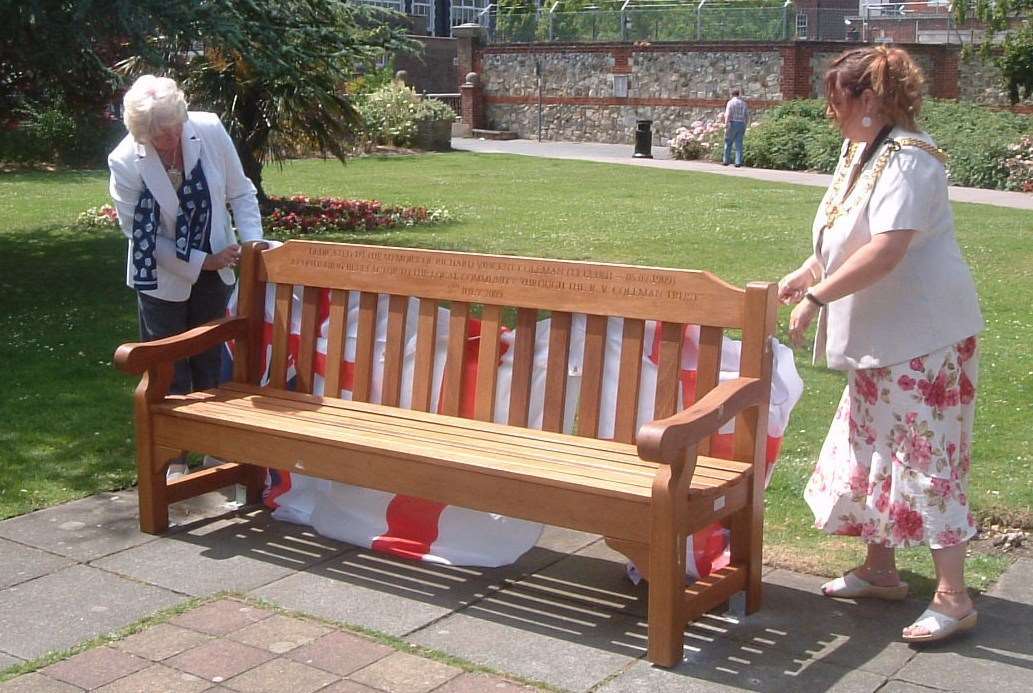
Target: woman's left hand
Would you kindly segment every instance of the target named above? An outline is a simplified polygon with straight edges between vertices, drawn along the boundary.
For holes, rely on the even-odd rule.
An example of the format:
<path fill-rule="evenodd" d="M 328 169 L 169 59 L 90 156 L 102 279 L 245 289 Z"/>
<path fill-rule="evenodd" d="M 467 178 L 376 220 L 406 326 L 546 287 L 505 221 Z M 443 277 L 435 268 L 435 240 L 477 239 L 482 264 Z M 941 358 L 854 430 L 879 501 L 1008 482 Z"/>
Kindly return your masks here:
<path fill-rule="evenodd" d="M 806 331 L 818 313 L 818 308 L 811 300 L 803 300 L 794 307 L 789 318 L 789 338 L 794 347 L 800 348 L 804 345 Z"/>

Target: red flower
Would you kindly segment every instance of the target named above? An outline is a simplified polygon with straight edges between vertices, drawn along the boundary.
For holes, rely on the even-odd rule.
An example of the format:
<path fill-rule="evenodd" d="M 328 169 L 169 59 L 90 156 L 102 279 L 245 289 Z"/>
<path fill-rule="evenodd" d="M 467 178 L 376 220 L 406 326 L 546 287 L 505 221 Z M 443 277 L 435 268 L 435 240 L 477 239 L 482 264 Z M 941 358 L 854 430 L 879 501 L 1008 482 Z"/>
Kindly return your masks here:
<path fill-rule="evenodd" d="M 899 388 L 905 391 L 910 391 L 914 389 L 916 382 L 916 380 L 905 374 L 900 376 L 897 383 Z"/>
<path fill-rule="evenodd" d="M 963 371 L 960 376 L 959 387 L 959 392 L 960 402 L 967 405 L 972 402 L 975 394 L 975 388 L 971 381 Z"/>
<path fill-rule="evenodd" d="M 855 380 L 858 393 L 869 405 L 875 404 L 878 398 L 878 387 L 875 381 L 864 370 L 857 370 Z"/>
<path fill-rule="evenodd" d="M 973 356 L 976 349 L 976 337 L 969 337 L 957 346 L 957 351 L 961 362 L 967 361 Z"/>
<path fill-rule="evenodd" d="M 910 368 L 914 371 L 923 372 L 925 367 L 924 364 L 924 357 L 918 357 L 920 358 L 915 358 L 910 361 Z"/>
<path fill-rule="evenodd" d="M 900 502 L 893 504 L 890 508 L 890 516 L 893 523 L 893 537 L 898 542 L 906 542 L 912 540 L 921 540 L 922 536 L 924 523 L 921 514 L 914 510 L 904 503 Z"/>

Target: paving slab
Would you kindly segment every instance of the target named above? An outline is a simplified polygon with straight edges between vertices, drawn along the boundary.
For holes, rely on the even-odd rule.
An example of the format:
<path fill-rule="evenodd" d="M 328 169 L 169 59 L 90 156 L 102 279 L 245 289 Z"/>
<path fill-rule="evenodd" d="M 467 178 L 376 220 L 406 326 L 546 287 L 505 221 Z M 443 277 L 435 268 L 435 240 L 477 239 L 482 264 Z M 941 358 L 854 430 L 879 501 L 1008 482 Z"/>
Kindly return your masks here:
<path fill-rule="evenodd" d="M 315 668 L 284 658 L 276 658 L 239 675 L 225 682 L 224 687 L 243 693 L 281 693 L 285 691 L 292 693 L 313 693 L 338 680 L 338 676 L 323 670 Z"/>
<path fill-rule="evenodd" d="M 347 680 L 342 680 L 322 690 L 320 693 L 383 693 L 375 689 L 364 685 L 358 682 Z"/>
<path fill-rule="evenodd" d="M 97 689 L 97 693 L 192 693 L 209 690 L 211 684 L 200 677 L 159 664 L 154 664 L 149 667 Z"/>
<path fill-rule="evenodd" d="M 201 678 L 213 683 L 222 683 L 273 658 L 271 653 L 226 639 L 215 639 L 211 641 L 166 660 L 165 665 Z"/>
<path fill-rule="evenodd" d="M 271 617 L 274 613 L 266 609 L 258 608 L 233 599 L 219 599 L 196 608 L 175 617 L 169 622 L 173 625 L 193 630 L 212 636 L 220 636 L 228 634 Z"/>
<path fill-rule="evenodd" d="M 157 662 L 163 660 L 207 642 L 212 636 L 168 623 L 162 623 L 130 636 L 122 640 L 115 641 L 111 646 L 128 653 Z"/>
<path fill-rule="evenodd" d="M 925 603 L 913 600 L 896 603 L 873 600 L 835 600 L 822 596 L 818 588 L 828 579 L 775 569 L 764 577 L 764 604 L 761 610 L 747 616 L 740 621 L 725 621 L 728 637 L 762 648 L 777 648 L 803 661 L 818 661 L 889 677 L 902 668 L 914 655 L 913 649 L 900 640 L 900 632 L 918 616 L 925 607 Z"/>
<path fill-rule="evenodd" d="M 97 647 L 51 665 L 41 670 L 44 675 L 88 690 L 100 687 L 118 679 L 148 667 L 152 664 L 147 660 L 110 647 Z"/>
<path fill-rule="evenodd" d="M 330 628 L 305 620 L 276 614 L 266 619 L 231 633 L 228 638 L 279 655 L 284 654 L 313 641 L 330 632 Z"/>
<path fill-rule="evenodd" d="M 626 571 L 627 559 L 600 540 L 590 544 L 517 582 L 524 588 L 570 601 L 617 611 L 641 617 L 646 613 L 648 588 L 645 582 L 635 586 L 628 577 Z"/>
<path fill-rule="evenodd" d="M 1033 622 L 1033 559 L 1019 559 L 1006 571 L 992 588 L 975 599 L 975 606 L 981 617 L 991 616 L 995 618 L 1025 626 Z"/>
<path fill-rule="evenodd" d="M 33 547 L 80 561 L 89 561 L 127 548 L 154 541 L 157 537 L 140 532 L 138 528 L 138 505 L 135 491 L 104 493 L 45 509 L 0 522 L 0 536 Z"/>
<path fill-rule="evenodd" d="M 310 529 L 299 526 L 247 517 L 233 516 L 198 523 L 182 531 L 95 561 L 94 565 L 141 581 L 197 596 L 204 596 L 222 591 L 247 591 L 285 577 L 345 550 L 347 545 L 320 537 Z"/>
<path fill-rule="evenodd" d="M 21 663 L 25 660 L 8 654 L 0 651 L 0 672 L 7 668 Z"/>
<path fill-rule="evenodd" d="M 586 690 L 627 667 L 645 652 L 645 628 L 639 625 L 639 619 L 601 606 L 569 601 L 521 582 L 489 596 L 458 613 L 432 624 L 409 636 L 406 640 L 442 651 L 497 670 L 545 682 L 567 690 Z"/>
<path fill-rule="evenodd" d="M 289 659 L 334 673 L 340 676 L 345 676 L 395 652 L 393 648 L 356 635 L 339 631 L 334 631 L 304 646 L 294 650 L 286 655 Z"/>
<path fill-rule="evenodd" d="M 536 547 L 520 558 L 515 564 L 501 568 L 458 567 L 432 564 L 396 558 L 364 550 L 352 551 L 253 591 L 254 595 L 290 609 L 344 623 L 358 625 L 396 636 L 404 635 L 480 599 L 505 585 L 507 580 L 513 580 L 560 559 L 556 552 Z"/>
<path fill-rule="evenodd" d="M 537 688 L 523 685 L 494 676 L 474 673 L 466 673 L 453 679 L 437 689 L 434 693 L 526 693 Z"/>
<path fill-rule="evenodd" d="M 82 689 L 76 686 L 52 679 L 41 674 L 34 672 L 8 681 L 0 685 L 0 693 L 81 693 Z"/>
<path fill-rule="evenodd" d="M 931 688 L 897 680 L 889 680 L 883 687 L 879 689 L 878 693 L 939 693 L 940 689 Z"/>
<path fill-rule="evenodd" d="M 0 614 L 4 614 L 4 627 L 0 629 L 0 650 L 25 659 L 33 659 L 50 651 L 65 649 L 97 636 L 127 626 L 159 610 L 170 607 L 182 601 L 184 596 L 160 588 L 135 582 L 89 566 L 75 565 L 58 572 L 0 591 Z"/>
<path fill-rule="evenodd" d="M 461 669 L 443 663 L 402 652 L 396 652 L 350 675 L 349 679 L 371 687 L 393 693 L 427 693 L 463 673 Z"/>
<path fill-rule="evenodd" d="M 945 643 L 915 646 L 916 656 L 893 677 L 907 682 L 941 689 L 971 693 L 1029 693 L 1033 688 L 1033 622 L 1027 621 L 1018 628 L 1014 622 L 980 614 L 979 625 L 971 633 Z"/>
<path fill-rule="evenodd" d="M 818 662 L 802 663 L 787 653 L 772 648 L 760 654 L 743 650 L 740 644 L 725 640 L 718 640 L 713 646 L 701 648 L 697 651 L 689 651 L 681 664 L 669 669 L 655 667 L 644 661 L 637 662 L 628 670 L 598 689 L 600 693 L 663 693 L 739 691 L 743 690 L 776 693 L 816 691 L 835 691 L 839 693 L 872 693 L 880 689 L 886 679 L 878 675 L 862 671 L 854 671 Z"/>
<path fill-rule="evenodd" d="M 73 564 L 73 560 L 14 542 L 0 539 L 0 590 L 56 571 Z"/>

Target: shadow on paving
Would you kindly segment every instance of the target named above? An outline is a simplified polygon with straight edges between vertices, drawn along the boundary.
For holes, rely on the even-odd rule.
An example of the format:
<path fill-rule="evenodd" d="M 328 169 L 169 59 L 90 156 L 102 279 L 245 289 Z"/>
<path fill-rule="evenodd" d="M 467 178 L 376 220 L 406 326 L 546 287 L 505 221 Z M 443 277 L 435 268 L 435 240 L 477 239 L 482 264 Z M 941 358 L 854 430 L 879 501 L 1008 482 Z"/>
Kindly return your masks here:
<path fill-rule="evenodd" d="M 765 576 L 765 607 L 741 621 L 718 615 L 707 615 L 686 628 L 684 662 L 670 670 L 653 667 L 643 660 L 647 643 L 646 613 L 647 591 L 628 582 L 621 559 L 599 541 L 573 555 L 538 546 L 513 565 L 495 569 L 436 565 L 400 559 L 343 545 L 342 551 L 308 567 L 300 566 L 292 534 L 311 534 L 309 529 L 273 522 L 268 538 L 248 548 L 248 557 L 283 567 L 295 567 L 298 572 L 254 592 L 284 606 L 351 624 L 377 629 L 507 672 L 536 678 L 568 689 L 585 690 L 613 676 L 603 690 L 677 690 L 692 680 L 751 690 L 876 690 L 889 678 L 957 689 L 950 681 L 950 670 L 977 672 L 983 666 L 1003 665 L 1027 681 L 1033 676 L 1033 640 L 1016 636 L 1033 622 L 1032 606 L 986 595 L 978 597 L 982 622 L 975 634 L 941 646 L 911 647 L 899 640 L 899 631 L 920 614 L 925 604 L 914 599 L 899 603 L 832 601 L 819 595 L 818 587 L 824 579 L 776 570 Z M 231 557 L 221 533 L 183 532 L 169 538 L 207 547 L 201 555 L 216 561 Z M 598 660 L 601 668 L 580 681 L 570 672 Z M 997 681 L 994 691 L 1010 690 Z"/>

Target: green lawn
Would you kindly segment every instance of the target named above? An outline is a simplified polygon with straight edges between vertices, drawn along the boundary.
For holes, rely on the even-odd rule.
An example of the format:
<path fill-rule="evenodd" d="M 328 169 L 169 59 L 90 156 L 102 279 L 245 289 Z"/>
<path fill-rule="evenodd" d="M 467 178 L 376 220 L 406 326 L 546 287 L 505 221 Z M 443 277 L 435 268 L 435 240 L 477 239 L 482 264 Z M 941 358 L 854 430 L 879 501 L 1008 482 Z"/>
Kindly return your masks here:
<path fill-rule="evenodd" d="M 269 193 L 373 197 L 388 202 L 448 207 L 460 220 L 450 225 L 356 234 L 349 241 L 707 269 L 734 283 L 778 279 L 808 253 L 810 223 L 822 190 L 703 174 L 530 158 L 456 153 L 358 160 L 344 167 L 335 162 L 304 161 L 266 170 Z M 106 175 L 92 173 L 0 174 L 0 323 L 6 338 L 0 341 L 0 357 L 8 367 L 0 402 L 0 518 L 99 491 L 133 483 L 130 392 L 135 383 L 113 371 L 109 362 L 115 346 L 136 334 L 133 293 L 123 286 L 125 248 L 120 235 L 77 231 L 73 223 L 78 211 L 106 201 Z M 977 514 L 1033 523 L 1033 428 L 1028 421 L 1033 405 L 1033 213 L 973 205 L 956 205 L 959 236 L 976 275 L 989 327 L 985 335 L 972 497 Z M 828 539 L 812 530 L 801 492 L 844 382 L 841 374 L 810 367 L 803 353 L 797 363 L 808 386 L 787 433 L 783 455 L 768 496 L 768 556 L 776 562 L 825 573 L 857 553 L 855 542 Z M 1001 571 L 1002 559 L 979 557 L 970 564 L 975 584 L 984 583 Z M 929 573 L 928 552 L 916 551 L 906 559 L 918 587 Z"/>

